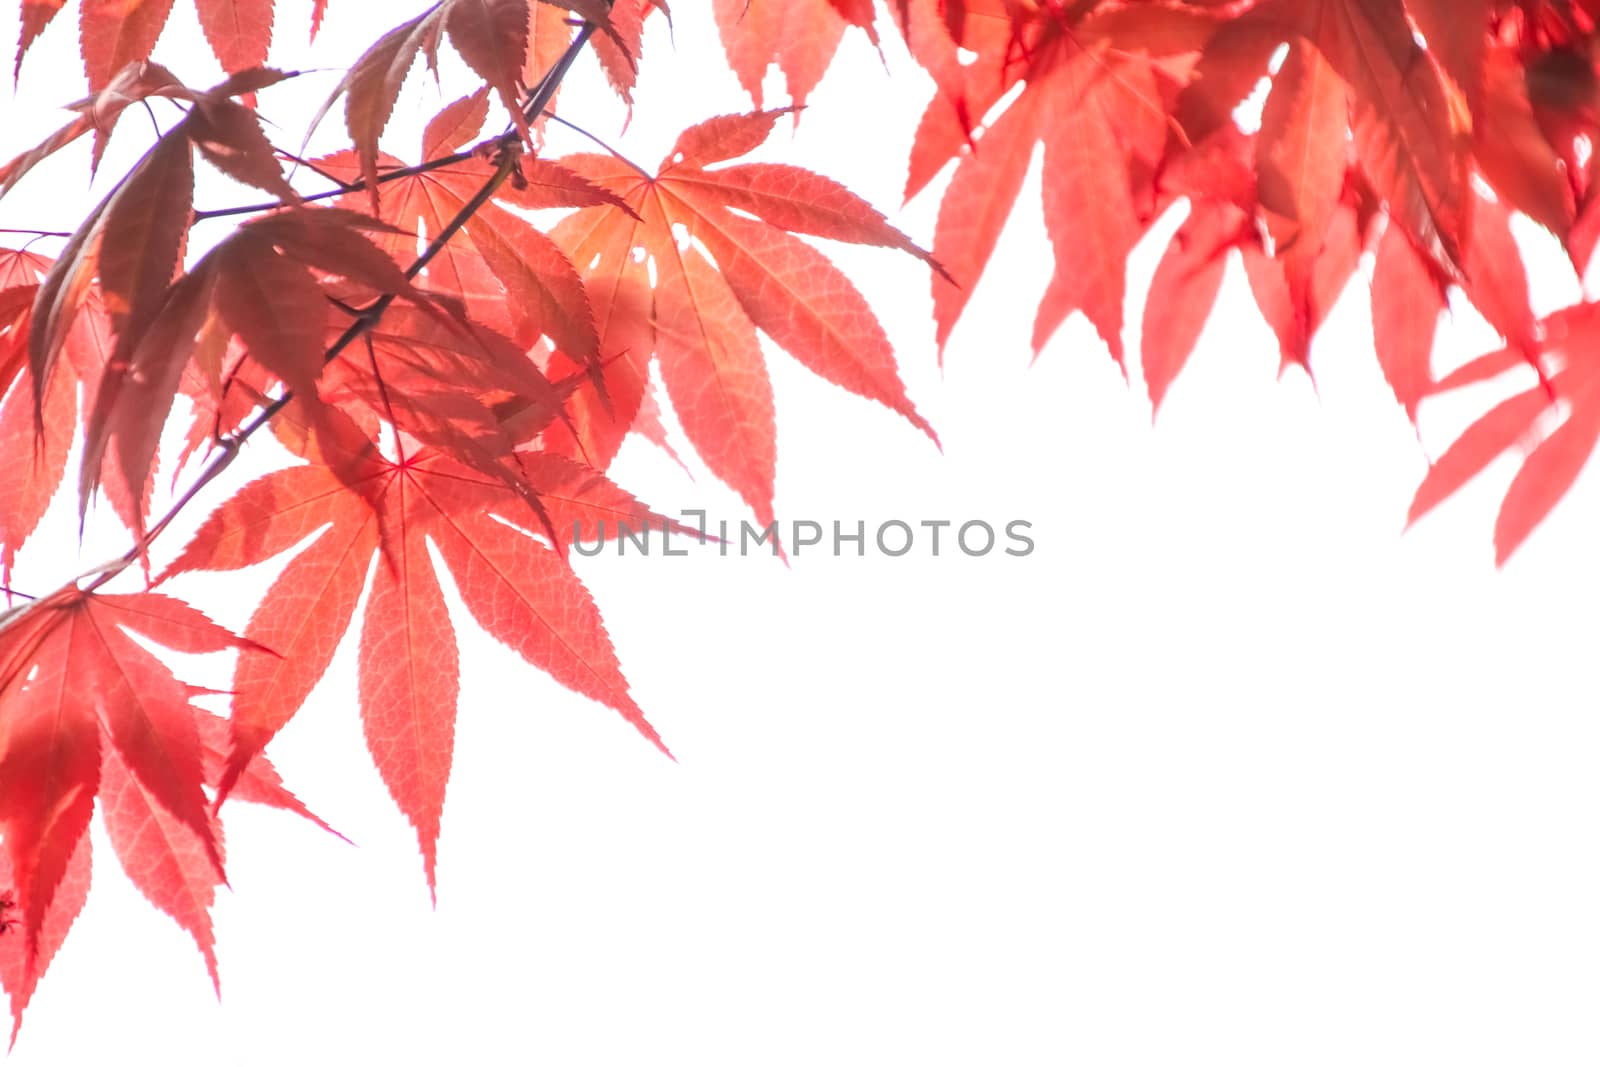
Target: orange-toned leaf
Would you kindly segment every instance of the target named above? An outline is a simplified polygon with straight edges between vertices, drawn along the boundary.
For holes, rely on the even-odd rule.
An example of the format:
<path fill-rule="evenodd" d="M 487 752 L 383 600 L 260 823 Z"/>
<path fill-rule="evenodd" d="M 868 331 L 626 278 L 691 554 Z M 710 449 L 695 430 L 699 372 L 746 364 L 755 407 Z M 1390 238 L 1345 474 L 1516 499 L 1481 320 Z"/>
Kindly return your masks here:
<path fill-rule="evenodd" d="M 210 313 L 214 280 L 211 273 L 203 270 L 180 281 L 152 325 L 124 356 L 120 343 L 97 383 L 87 419 L 86 438 L 80 462 L 80 513 L 86 510 L 90 495 L 104 483 L 128 499 L 139 501 L 152 470 L 160 437 L 184 368 L 199 348 L 224 342 Z M 133 519 L 134 529 L 143 529 L 143 508 L 135 504 Z M 115 444 L 115 466 L 108 469 L 105 460 L 111 443 Z"/>
<path fill-rule="evenodd" d="M 239 234 L 215 252 L 212 267 L 216 281 L 215 301 L 221 314 L 252 357 L 302 396 L 314 395 L 316 379 L 322 370 L 325 341 L 322 320 L 324 302 L 321 290 L 304 265 L 280 253 L 274 245 L 256 235 Z"/>
<path fill-rule="evenodd" d="M 714 0 L 713 8 L 729 64 L 757 108 L 763 105 L 762 84 L 769 66 L 776 64 L 783 74 L 788 94 L 795 105 L 803 105 L 829 66 L 848 26 L 838 9 L 826 0 Z"/>
<path fill-rule="evenodd" d="M 117 338 L 117 360 L 125 360 L 165 300 L 192 217 L 193 171 L 190 144 L 181 126 L 165 134 L 85 220 L 41 282 L 34 306 L 29 359 L 37 388 L 43 388 L 94 276 L 98 274 L 103 301 Z"/>
<path fill-rule="evenodd" d="M 169 96 L 180 100 L 194 96 L 170 71 L 155 62 L 132 63 L 120 70 L 102 90 L 69 106 L 79 116 L 56 131 L 32 149 L 19 155 L 0 168 L 0 195 L 4 195 L 36 165 L 87 133 L 94 133 L 94 147 L 91 157 L 91 173 L 97 170 L 107 138 L 126 107 L 153 96 Z"/>
<path fill-rule="evenodd" d="M 22 61 L 32 44 L 65 5 L 67 0 L 22 0 L 21 17 L 21 29 L 14 71 L 14 79 L 19 78 Z"/>
<path fill-rule="evenodd" d="M 582 0 L 582 3 L 560 3 L 556 6 L 569 8 L 600 28 L 602 32 L 593 36 L 591 46 L 608 82 L 621 99 L 631 106 L 633 89 L 637 80 L 644 19 L 655 9 L 650 0 L 612 0 L 608 5 L 596 0 Z"/>
<path fill-rule="evenodd" d="M 229 74 L 266 63 L 272 37 L 274 14 L 274 0 L 197 0 L 196 6 L 201 27 L 214 54 L 221 65 Z"/>
<path fill-rule="evenodd" d="M 190 138 L 206 160 L 219 170 L 238 181 L 264 190 L 287 202 L 297 202 L 298 196 L 285 179 L 275 149 L 262 131 L 260 121 L 253 110 L 231 100 L 207 97 L 198 102 L 186 126 Z"/>
<path fill-rule="evenodd" d="M 571 42 L 574 30 L 568 23 L 568 16 L 560 7 L 537 1 L 530 6 L 527 34 L 528 46 L 524 61 L 522 77 L 524 84 L 534 87 L 555 66 Z M 553 108 L 557 97 L 552 97 Z"/>
<path fill-rule="evenodd" d="M 617 710 L 645 737 L 665 753 L 670 754 L 631 696 L 601 619 L 586 589 L 556 552 L 531 538 L 507 536 L 506 527 L 470 510 L 449 515 L 442 511 L 430 531 L 474 619 L 490 634 L 567 687 Z"/>
<path fill-rule="evenodd" d="M 104 223 L 97 264 L 100 288 L 121 348 L 130 347 L 148 323 L 162 300 L 179 266 L 180 254 L 190 224 L 194 175 L 192 155 L 187 137 L 175 132 L 164 136 L 113 195 Z"/>
<path fill-rule="evenodd" d="M 633 422 L 645 394 L 645 361 L 652 352 L 659 356 L 670 396 L 691 409 L 681 413 L 686 430 L 710 466 L 746 498 L 759 517 L 771 515 L 770 473 L 774 457 L 767 383 L 749 327 L 759 328 L 815 373 L 898 412 L 932 437 L 932 432 L 905 394 L 887 337 L 862 295 L 819 251 L 785 231 L 783 223 L 853 242 L 903 247 L 910 244 L 876 213 L 832 183 L 799 178 L 791 168 L 754 165 L 705 169 L 753 149 L 770 134 L 781 111 L 714 118 L 684 131 L 653 178 L 615 159 L 587 154 L 560 161 L 626 204 L 628 212 L 607 205 L 578 211 L 553 232 L 582 271 L 596 311 L 602 362 L 591 370 L 592 389 L 579 392 L 573 423 L 610 428 L 585 441 L 582 459 L 603 466 Z M 824 202 L 813 209 L 796 202 L 803 187 L 820 192 Z M 702 253 L 714 260 L 722 280 L 709 270 Z M 752 210 L 755 219 L 730 208 Z"/>
<path fill-rule="evenodd" d="M 361 178 L 368 183 L 370 200 L 375 213 L 378 205 L 377 167 L 378 139 L 387 125 L 400 90 L 418 54 L 425 54 L 431 68 L 436 65 L 437 50 L 443 27 L 444 4 L 435 4 L 432 8 L 387 32 L 357 60 L 316 114 L 311 124 L 314 128 L 342 94 L 345 98 L 346 126 L 354 144 Z"/>
<path fill-rule="evenodd" d="M 97 91 L 106 86 L 117 72 L 128 64 L 148 59 L 172 9 L 172 0 L 83 0 L 80 16 L 80 44 L 91 91 Z"/>
<path fill-rule="evenodd" d="M 455 152 L 478 135 L 488 115 L 488 87 L 450 103 L 431 119 L 425 128 L 422 143 L 422 159 L 431 160 Z"/>
<path fill-rule="evenodd" d="M 497 94 L 527 143 L 531 145 L 532 135 L 522 109 L 522 73 L 528 44 L 529 0 L 451 0 L 444 22 L 451 42 L 466 62 Z"/>
<path fill-rule="evenodd" d="M 656 350 L 663 382 L 686 435 L 713 474 L 740 494 L 763 526 L 771 523 L 776 468 L 775 419 L 771 386 L 754 327 L 725 280 L 698 251 L 663 242 L 655 245 L 659 276 L 655 294 Z"/>
<path fill-rule="evenodd" d="M 887 406 L 936 441 L 937 436 L 906 395 L 887 334 L 866 300 L 851 282 L 817 250 L 780 229 L 730 213 L 711 215 L 696 210 L 698 220 L 708 224 L 694 230 L 707 245 L 751 321 L 799 361 L 820 376 L 852 392 Z"/>

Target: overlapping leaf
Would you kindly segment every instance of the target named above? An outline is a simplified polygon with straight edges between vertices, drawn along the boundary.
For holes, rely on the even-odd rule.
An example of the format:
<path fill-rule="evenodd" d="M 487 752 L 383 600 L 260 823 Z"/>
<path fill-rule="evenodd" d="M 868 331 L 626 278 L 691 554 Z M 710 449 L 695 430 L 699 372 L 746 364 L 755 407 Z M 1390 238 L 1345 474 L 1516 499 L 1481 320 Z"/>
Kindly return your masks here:
<path fill-rule="evenodd" d="M 173 6 L 172 0 L 83 0 L 79 18 L 79 39 L 85 70 L 92 90 L 99 91 L 112 83 L 119 70 L 149 58 L 166 26 Z M 271 42 L 277 0 L 196 0 L 196 10 L 202 30 L 218 62 L 230 74 L 265 64 Z M 22 28 L 15 65 L 19 77 L 23 60 L 32 45 L 64 6 L 67 0 L 21 0 Z M 327 5 L 327 0 L 312 0 L 312 35 L 316 32 Z"/>
<path fill-rule="evenodd" d="M 792 104 L 803 106 L 832 62 L 848 26 L 847 17 L 872 34 L 871 4 L 836 0 L 717 0 L 712 4 L 727 59 L 740 84 L 758 108 L 763 107 L 763 83 L 769 67 L 776 65 L 783 75 Z"/>
<path fill-rule="evenodd" d="M 399 267 L 363 235 L 378 224 L 364 217 L 326 207 L 282 212 L 242 226 L 214 248 L 166 292 L 158 313 L 141 329 L 113 324 L 118 341 L 95 392 L 81 463 L 80 492 L 84 500 L 112 471 L 122 480 L 125 492 L 146 484 L 160 436 L 185 369 L 192 361 L 208 369 L 207 379 L 218 384 L 221 353 L 233 335 L 254 361 L 299 394 L 314 398 L 327 344 L 323 324 L 328 304 L 313 272 L 345 276 L 383 294 L 414 293 Z M 109 469 L 103 461 L 109 451 L 117 457 Z"/>
<path fill-rule="evenodd" d="M 548 236 L 500 206 L 488 202 L 468 219 L 458 239 L 445 247 L 422 276 L 430 290 L 459 298 L 473 317 L 530 347 L 541 334 L 581 361 L 598 355 L 598 340 L 587 296 L 576 270 Z M 439 234 L 474 199 L 493 173 L 491 165 L 475 157 L 453 165 L 412 174 L 382 185 L 378 215 L 398 231 L 379 240 L 398 261 L 409 265 L 418 252 L 414 233 Z M 541 207 L 591 203 L 605 195 L 572 173 L 540 161 L 530 161 L 519 172 L 529 188 L 521 194 L 508 186 L 504 195 L 526 201 L 542 195 Z M 345 152 L 316 161 L 319 168 L 336 177 L 353 179 L 359 174 L 353 153 Z M 377 160 L 386 170 L 403 170 L 403 162 L 382 154 Z M 360 194 L 348 200 L 353 208 L 368 199 Z M 445 136 L 435 125 L 424 138 Z"/>
<path fill-rule="evenodd" d="M 946 56 L 928 60 L 945 93 L 929 106 L 914 149 L 908 194 L 919 188 L 967 143 L 971 147 L 959 163 L 941 206 L 932 253 L 951 275 L 934 277 L 935 333 L 942 350 L 988 262 L 1026 174 L 1035 143 L 1045 142 L 1043 196 L 1046 225 L 1055 254 L 1055 269 L 1037 314 L 1033 341 L 1039 349 L 1071 311 L 1083 310 L 1120 361 L 1126 261 L 1154 205 L 1140 195 L 1135 178 L 1153 174 L 1169 129 L 1164 112 L 1165 73 L 1141 57 L 1129 57 L 1110 46 L 1105 30 L 1080 38 L 1041 15 L 1013 30 L 1027 36 L 1026 65 L 1005 63 L 1013 36 L 991 36 L 982 42 L 988 50 L 970 70 L 954 66 L 952 41 L 942 50 L 923 44 L 921 53 Z M 979 132 L 969 129 L 1018 77 L 1025 70 L 1023 91 Z M 943 30 L 923 27 L 924 36 Z"/>
<path fill-rule="evenodd" d="M 469 66 L 498 95 L 526 142 L 531 143 L 531 130 L 523 112 L 525 77 L 542 57 L 536 46 L 552 37 L 548 22 L 535 21 L 528 0 L 441 0 L 432 7 L 386 33 L 355 62 L 313 120 L 313 128 L 342 96 L 346 124 L 373 207 L 377 210 L 378 139 L 387 126 L 402 86 L 420 55 L 430 70 L 437 70 L 439 45 L 446 37 Z M 624 95 L 635 78 L 640 24 L 654 5 L 645 0 L 621 0 L 615 3 L 586 2 L 557 4 L 582 16 L 601 30 L 596 46 L 609 75 Z M 530 30 L 539 31 L 543 41 L 530 38 Z"/>
<path fill-rule="evenodd" d="M 1596 29 L 1594 12 L 1577 6 L 1358 0 L 1269 0 L 1235 5 L 1117 4 L 1044 5 L 1010 0 L 907 0 L 890 6 L 910 47 L 937 85 L 912 149 L 906 194 L 915 195 L 951 160 L 959 161 L 941 204 L 934 251 L 958 284 L 934 279 L 935 321 L 942 346 L 967 303 L 1025 179 L 1035 143 L 1046 143 L 1041 187 L 1058 269 L 1035 320 L 1037 346 L 1071 309 L 1083 310 L 1119 359 L 1123 273 L 1131 250 L 1153 220 L 1180 196 L 1189 199 L 1188 218 L 1161 260 L 1145 305 L 1143 365 L 1152 401 L 1159 406 L 1192 348 L 1217 294 L 1225 263 L 1237 251 L 1259 307 L 1278 339 L 1283 361 L 1308 367 L 1312 339 L 1366 250 L 1375 250 L 1374 331 L 1380 365 L 1408 415 L 1431 393 L 1435 322 L 1456 285 L 1509 343 L 1503 358 L 1533 363 L 1544 377 L 1550 341 L 1528 307 L 1526 271 L 1508 225 L 1508 207 L 1523 212 L 1564 240 L 1575 265 L 1587 265 L 1600 234 L 1592 145 L 1600 132 L 1600 78 L 1585 51 Z M 1567 484 L 1589 441 L 1584 407 L 1580 404 L 1512 491 L 1497 537 L 1502 560 L 1552 503 L 1532 487 Z M 1264 78 L 1270 80 L 1257 129 L 1244 103 Z"/>
<path fill-rule="evenodd" d="M 1461 433 L 1433 464 L 1410 505 L 1409 522 L 1416 522 L 1503 455 L 1520 445 L 1526 455 L 1501 505 L 1494 530 L 1496 563 L 1504 563 L 1564 496 L 1600 441 L 1600 380 L 1593 354 L 1600 331 L 1600 303 L 1583 302 L 1544 318 L 1536 331 L 1538 339 L 1531 354 L 1523 345 L 1513 345 L 1470 362 L 1439 382 L 1437 392 L 1491 379 L 1512 370 L 1523 370 L 1530 355 L 1537 359 L 1542 380 L 1503 399 Z"/>
<path fill-rule="evenodd" d="M 27 358 L 38 403 L 92 283 L 97 283 L 115 340 L 110 362 L 115 367 L 125 366 L 166 305 L 192 220 L 194 150 L 231 176 L 291 200 L 294 196 L 254 115 L 230 96 L 267 85 L 283 76 L 271 71 L 225 82 L 204 94 L 187 91 L 160 72 L 145 71 L 128 86 L 135 93 L 161 92 L 187 99 L 194 105 L 188 115 L 159 138 L 155 144 L 87 218 L 40 281 L 33 306 Z M 19 177 L 46 148 L 51 152 L 77 135 L 71 126 L 11 167 Z M 129 469 L 131 486 L 143 484 L 138 469 Z M 98 97 L 84 105 L 92 116 L 101 108 Z"/>

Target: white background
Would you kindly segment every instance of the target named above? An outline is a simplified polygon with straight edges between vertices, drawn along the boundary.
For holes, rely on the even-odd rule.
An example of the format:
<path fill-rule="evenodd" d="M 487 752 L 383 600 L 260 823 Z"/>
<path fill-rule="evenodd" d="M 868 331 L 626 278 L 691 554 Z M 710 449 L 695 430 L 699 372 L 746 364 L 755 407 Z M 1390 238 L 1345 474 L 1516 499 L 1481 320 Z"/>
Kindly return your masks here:
<path fill-rule="evenodd" d="M 1154 429 L 1137 372 L 1131 388 L 1078 317 L 1031 366 L 1027 331 L 1050 268 L 1032 183 L 939 372 L 923 268 L 891 253 L 830 249 L 874 301 L 896 341 L 911 396 L 943 436 L 943 455 L 899 417 L 816 379 L 774 349 L 780 456 L 777 510 L 783 521 L 1031 521 L 1033 556 L 795 557 L 581 560 L 639 700 L 680 759 L 665 761 L 613 713 L 565 691 L 491 641 L 466 636 L 455 770 L 441 843 L 438 909 L 430 909 L 412 831 L 387 798 L 360 741 L 351 646 L 271 753 L 293 789 L 360 846 L 355 849 L 283 813 L 228 806 L 230 883 L 215 906 L 224 995 L 219 1007 L 188 937 L 138 896 L 98 837 L 94 893 L 29 1012 L 12 1064 L 562 1063 L 567 1064 L 1591 1064 L 1600 1050 L 1600 780 L 1594 707 L 1595 485 L 1588 477 L 1503 572 L 1494 572 L 1488 534 L 1510 461 L 1402 537 L 1404 510 L 1426 464 L 1492 396 L 1488 391 L 1425 411 L 1421 447 L 1375 368 L 1363 286 L 1354 286 L 1317 342 L 1317 390 L 1297 371 L 1278 381 L 1276 347 L 1236 277 Z M 929 243 L 938 189 L 898 209 L 910 132 L 930 89 L 893 40 L 880 60 L 856 32 L 795 133 L 784 127 L 762 154 L 839 177 Z M 570 81 L 563 112 L 652 164 L 687 122 L 745 106 L 700 4 L 677 4 L 676 47 L 655 24 L 627 136 L 589 60 Z M 285 65 L 338 67 L 418 5 L 339 2 L 309 54 L 303 4 L 284 4 L 274 58 Z M 37 106 L 79 96 L 71 7 L 31 56 L 1 125 L 8 155 L 57 123 Z M 612 475 L 657 508 L 742 518 L 736 499 L 705 473 L 678 435 L 694 481 L 649 445 L 629 445 Z M 0 225 L 72 226 L 91 203 L 79 158 L 43 173 L 0 205 Z M 271 565 L 237 582 L 199 578 L 176 588 L 241 627 Z M 423 118 L 455 95 L 413 77 L 391 143 L 409 157 Z M 319 103 L 338 75 L 322 71 L 263 98 L 297 144 L 301 99 Z M 157 55 L 201 85 L 215 67 L 187 25 Z M 1534 296 L 1545 309 L 1577 292 L 1544 242 Z M 1449 362 L 1494 344 L 1470 312 L 1450 327 Z M 119 174 L 146 143 L 133 114 L 105 166 Z M 1128 320 L 1136 324 L 1155 248 L 1134 263 Z M 48 585 L 74 564 L 36 551 L 25 563 Z M 116 536 L 84 548 L 85 563 L 122 549 Z"/>

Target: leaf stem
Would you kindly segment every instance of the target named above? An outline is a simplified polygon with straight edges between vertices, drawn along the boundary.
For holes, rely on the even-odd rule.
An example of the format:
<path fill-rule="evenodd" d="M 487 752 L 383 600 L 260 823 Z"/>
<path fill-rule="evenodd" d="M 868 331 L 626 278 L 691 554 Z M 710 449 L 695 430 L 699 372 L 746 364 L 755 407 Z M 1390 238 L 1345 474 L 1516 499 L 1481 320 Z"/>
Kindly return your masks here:
<path fill-rule="evenodd" d="M 394 413 L 388 389 L 377 361 L 375 347 L 370 336 L 364 339 L 369 364 L 392 431 L 397 464 L 402 467 L 406 466 L 406 450 Z"/>
<path fill-rule="evenodd" d="M 563 126 L 584 137 L 603 149 L 614 158 L 634 170 L 647 180 L 653 182 L 655 178 L 641 166 L 622 154 L 601 138 L 584 128 L 549 111 L 544 111 L 545 117 L 558 124 Z"/>

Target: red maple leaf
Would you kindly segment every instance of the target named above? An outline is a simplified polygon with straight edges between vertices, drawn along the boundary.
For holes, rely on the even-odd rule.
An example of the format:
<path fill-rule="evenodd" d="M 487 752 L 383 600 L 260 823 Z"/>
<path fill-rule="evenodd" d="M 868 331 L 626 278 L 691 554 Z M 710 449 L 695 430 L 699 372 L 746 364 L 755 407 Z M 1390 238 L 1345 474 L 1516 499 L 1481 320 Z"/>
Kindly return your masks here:
<path fill-rule="evenodd" d="M 655 353 L 667 391 L 687 435 L 710 469 L 744 498 L 762 524 L 771 524 L 776 453 L 772 392 L 756 332 L 758 328 L 816 374 L 893 409 L 933 437 L 932 430 L 907 398 L 885 331 L 856 287 L 821 254 L 792 233 L 900 249 L 928 258 L 874 209 L 833 181 L 797 167 L 757 163 L 716 166 L 753 150 L 767 139 L 784 110 L 714 118 L 684 131 L 653 176 L 619 157 L 572 155 L 559 161 L 621 202 L 582 209 L 561 222 L 551 233 L 583 271 L 600 337 L 600 386 L 578 394 L 573 421 L 586 429 L 578 453 L 607 464 L 642 403 L 648 357 Z"/>
<path fill-rule="evenodd" d="M 0 796 L 0 831 L 4 838 L 0 886 L 9 887 L 6 921 L 16 924 L 0 942 L 0 978 L 10 993 L 16 1026 L 37 982 L 82 904 L 87 887 L 88 843 L 85 833 L 97 794 L 101 799 L 110 840 L 124 868 L 146 897 L 191 932 L 216 982 L 209 909 L 214 889 L 223 879 L 221 832 L 203 788 L 218 785 L 206 768 L 205 736 L 210 715 L 190 705 L 191 689 L 130 635 L 135 634 L 175 651 L 201 653 L 239 649 L 266 654 L 221 628 L 195 609 L 162 593 L 110 595 L 67 589 L 0 620 Z M 250 776 L 253 798 L 311 815 L 282 788 L 270 766 L 253 758 L 239 769 Z"/>
<path fill-rule="evenodd" d="M 257 753 L 292 718 L 323 673 L 351 620 L 374 556 L 378 560 L 363 621 L 359 677 L 362 719 L 374 761 L 395 799 L 416 827 L 430 888 L 434 885 L 435 847 L 450 767 L 459 683 L 455 638 L 429 549 L 440 554 L 469 612 L 481 627 L 566 686 L 615 709 L 665 753 L 666 749 L 633 700 L 594 602 L 563 557 L 564 531 L 627 516 L 635 528 L 662 521 L 597 475 L 565 461 L 528 456 L 527 486 L 544 512 L 532 508 L 528 498 L 434 450 L 407 447 L 393 460 L 382 455 L 352 420 L 326 408 L 298 441 L 308 461 L 250 482 L 209 517 L 167 573 L 240 568 L 272 557 L 322 530 L 284 569 L 250 619 L 232 684 L 231 748 L 219 786 L 219 799 L 229 793 Z M 558 538 L 553 548 L 529 530 L 547 531 Z"/>

